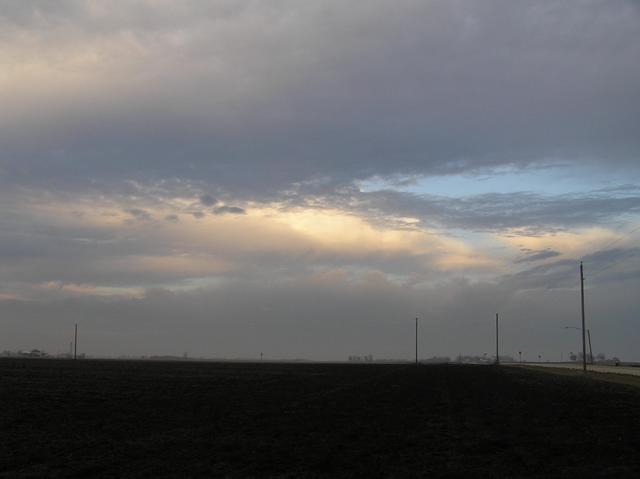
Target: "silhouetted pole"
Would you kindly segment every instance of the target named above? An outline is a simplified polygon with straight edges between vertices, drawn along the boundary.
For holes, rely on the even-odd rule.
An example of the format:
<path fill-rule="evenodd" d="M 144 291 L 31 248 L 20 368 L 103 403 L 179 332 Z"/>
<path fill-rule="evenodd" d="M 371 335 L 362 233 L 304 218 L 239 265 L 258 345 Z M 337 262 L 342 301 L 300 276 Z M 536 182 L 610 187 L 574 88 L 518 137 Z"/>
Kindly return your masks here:
<path fill-rule="evenodd" d="M 418 318 L 415 318 L 415 362 L 417 366 L 418 364 Z"/>
<path fill-rule="evenodd" d="M 496 365 L 499 365 L 499 317 L 497 312 L 496 315 Z"/>
<path fill-rule="evenodd" d="M 587 329 L 587 333 L 589 346 L 590 356 L 590 364 L 592 365 L 594 364 L 593 359 L 592 349 L 591 344 L 591 340 L 590 331 L 591 330 Z"/>
<path fill-rule="evenodd" d="M 585 326 L 585 318 L 584 295 L 584 283 L 583 264 L 581 260 L 580 265 L 580 272 L 581 294 L 581 307 L 582 329 L 582 334 L 583 364 L 583 371 L 586 372 L 587 370 L 586 363 L 587 365 L 586 358 L 586 349 Z"/>
<path fill-rule="evenodd" d="M 75 326 L 74 343 L 74 356 L 73 354 L 74 361 L 77 357 L 77 342 L 78 326 L 76 322 Z"/>

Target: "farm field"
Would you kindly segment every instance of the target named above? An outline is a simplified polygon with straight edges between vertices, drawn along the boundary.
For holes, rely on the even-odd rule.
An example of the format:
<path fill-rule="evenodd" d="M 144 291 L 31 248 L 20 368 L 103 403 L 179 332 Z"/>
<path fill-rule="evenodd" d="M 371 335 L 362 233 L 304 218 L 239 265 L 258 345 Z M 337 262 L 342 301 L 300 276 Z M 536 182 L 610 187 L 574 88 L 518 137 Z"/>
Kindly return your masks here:
<path fill-rule="evenodd" d="M 0 477 L 419 477 L 640 477 L 640 386 L 632 384 L 617 384 L 578 375 L 565 375 L 513 367 L 442 365 L 419 366 L 394 365 L 304 364 L 2 359 L 0 363 Z"/>

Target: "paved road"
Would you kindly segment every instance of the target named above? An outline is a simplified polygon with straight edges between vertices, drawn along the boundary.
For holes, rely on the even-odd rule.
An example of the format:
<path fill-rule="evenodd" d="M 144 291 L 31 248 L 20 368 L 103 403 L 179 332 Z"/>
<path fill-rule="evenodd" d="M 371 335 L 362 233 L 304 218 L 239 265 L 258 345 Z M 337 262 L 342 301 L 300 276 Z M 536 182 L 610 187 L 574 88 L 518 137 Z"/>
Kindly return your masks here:
<path fill-rule="evenodd" d="M 640 376 L 640 367 L 619 366 L 605 365 L 587 365 L 587 370 L 602 373 L 608 373 Z M 523 363 L 522 366 L 547 367 L 572 369 L 577 370 L 581 370 L 583 366 L 579 363 L 577 364 L 567 363 Z"/>

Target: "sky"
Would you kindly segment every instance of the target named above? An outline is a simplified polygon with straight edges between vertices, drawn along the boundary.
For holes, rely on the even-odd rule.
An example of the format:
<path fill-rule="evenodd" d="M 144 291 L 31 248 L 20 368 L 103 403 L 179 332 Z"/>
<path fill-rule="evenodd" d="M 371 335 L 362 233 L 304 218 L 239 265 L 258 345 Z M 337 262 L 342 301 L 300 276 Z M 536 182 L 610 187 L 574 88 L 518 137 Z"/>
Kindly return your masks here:
<path fill-rule="evenodd" d="M 580 319 L 579 262 L 584 263 L 587 324 L 595 352 L 640 362 L 640 29 L 640 2 L 629 0 L 465 0 L 275 1 L 121 0 L 117 3 L 97 0 L 26 0 L 0 2 L 0 351 L 37 348 L 53 353 L 68 352 L 75 322 L 80 328 L 79 351 L 95 356 L 186 354 L 197 357 L 292 359 L 339 360 L 370 353 L 376 358 L 412 358 L 415 317 L 419 318 L 420 357 L 494 354 L 494 314 L 500 312 L 502 353 L 557 361 L 580 349 Z"/>

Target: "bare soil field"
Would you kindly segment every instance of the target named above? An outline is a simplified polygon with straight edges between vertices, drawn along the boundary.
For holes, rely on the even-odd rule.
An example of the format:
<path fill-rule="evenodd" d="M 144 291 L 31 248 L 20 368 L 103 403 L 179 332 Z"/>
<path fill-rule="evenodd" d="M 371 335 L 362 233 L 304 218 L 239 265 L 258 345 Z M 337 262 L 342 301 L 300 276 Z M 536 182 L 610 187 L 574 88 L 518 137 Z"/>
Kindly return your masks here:
<path fill-rule="evenodd" d="M 493 477 L 640 478 L 640 387 L 579 376 L 508 367 L 443 365 L 424 366 L 386 365 L 235 363 L 4 359 L 0 361 L 0 477 L 282 477 L 456 477 L 489 478 Z"/>

